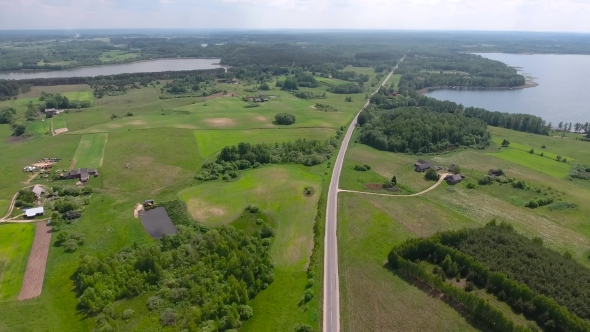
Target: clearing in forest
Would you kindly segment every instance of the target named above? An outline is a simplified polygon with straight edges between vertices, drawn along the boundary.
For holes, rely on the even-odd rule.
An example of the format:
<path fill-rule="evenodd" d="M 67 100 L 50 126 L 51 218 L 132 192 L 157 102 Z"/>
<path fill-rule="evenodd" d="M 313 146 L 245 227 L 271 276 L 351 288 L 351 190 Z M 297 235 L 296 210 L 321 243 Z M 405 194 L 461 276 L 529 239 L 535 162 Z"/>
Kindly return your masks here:
<path fill-rule="evenodd" d="M 83 135 L 76 151 L 72 165 L 72 167 L 81 168 L 98 168 L 102 166 L 103 162 L 103 157 L 108 137 L 108 133 L 99 133 L 97 134 L 93 134 Z"/>

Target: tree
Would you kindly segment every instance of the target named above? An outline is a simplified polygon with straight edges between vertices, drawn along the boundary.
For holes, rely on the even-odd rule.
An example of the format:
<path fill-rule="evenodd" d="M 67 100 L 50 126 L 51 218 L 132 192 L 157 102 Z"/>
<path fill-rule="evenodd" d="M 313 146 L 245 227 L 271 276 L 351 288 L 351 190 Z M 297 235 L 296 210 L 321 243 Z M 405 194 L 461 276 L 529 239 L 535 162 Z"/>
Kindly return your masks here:
<path fill-rule="evenodd" d="M 293 90 L 298 90 L 297 81 L 293 78 L 287 78 L 283 83 L 281 90 L 288 90 L 286 91 Z"/>
<path fill-rule="evenodd" d="M 0 110 L 0 124 L 8 124 L 13 122 L 16 112 L 16 110 L 14 108 L 10 107 L 8 108 L 4 108 Z"/>
<path fill-rule="evenodd" d="M 563 157 L 559 155 L 556 157 L 557 161 L 560 161 L 562 158 Z"/>
<path fill-rule="evenodd" d="M 425 175 L 425 179 L 430 180 L 437 181 L 439 178 L 439 174 L 433 168 L 429 168 Z"/>
<path fill-rule="evenodd" d="M 530 154 L 534 154 L 535 153 L 534 149 L 530 149 L 529 152 Z"/>
<path fill-rule="evenodd" d="M 504 147 L 508 147 L 510 144 L 510 142 L 506 139 L 504 139 L 501 144 L 503 148 Z"/>
<path fill-rule="evenodd" d="M 395 175 L 394 175 L 391 182 L 395 185 L 397 185 L 397 179 Z"/>
<path fill-rule="evenodd" d="M 462 172 L 461 168 L 457 165 L 456 164 L 453 168 L 452 172 L 454 173 L 452 174 L 460 174 Z"/>
<path fill-rule="evenodd" d="M 13 136 L 20 136 L 24 134 L 26 130 L 26 124 L 21 121 L 16 121 L 11 124 L 11 126 L 13 130 Z"/>
<path fill-rule="evenodd" d="M 262 83 L 259 87 L 259 89 L 265 91 L 270 90 L 270 88 L 268 84 L 266 83 Z"/>
<path fill-rule="evenodd" d="M 563 128 L 563 122 L 560 122 L 558 125 L 558 129 L 561 131 Z"/>
<path fill-rule="evenodd" d="M 295 123 L 296 119 L 294 115 L 286 113 L 279 113 L 275 115 L 275 124 L 282 125 L 290 125 Z"/>

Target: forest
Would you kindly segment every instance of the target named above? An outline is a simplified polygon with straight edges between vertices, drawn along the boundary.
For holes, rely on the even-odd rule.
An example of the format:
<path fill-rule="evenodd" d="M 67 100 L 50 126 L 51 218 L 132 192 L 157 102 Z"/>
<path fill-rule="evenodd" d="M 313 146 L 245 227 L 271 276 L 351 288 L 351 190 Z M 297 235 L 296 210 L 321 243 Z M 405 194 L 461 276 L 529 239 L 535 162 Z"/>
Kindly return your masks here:
<path fill-rule="evenodd" d="M 488 146 L 490 142 L 490 137 L 486 125 L 483 121 L 466 117 L 460 114 L 448 113 L 441 113 L 414 107 L 407 107 L 390 110 L 381 110 L 371 104 L 359 115 L 358 122 L 361 127 L 359 141 L 380 150 L 408 153 L 432 153 L 452 147 L 466 146 L 480 148 Z"/>
<path fill-rule="evenodd" d="M 390 88 L 381 87 L 380 91 L 371 97 L 371 103 L 382 109 L 394 109 L 402 107 L 414 106 L 441 113 L 452 113 L 461 114 L 466 117 L 483 120 L 488 125 L 495 126 L 519 131 L 544 135 L 548 135 L 551 129 L 549 125 L 540 117 L 528 114 L 491 111 L 481 108 L 469 107 L 465 108 L 463 105 L 448 101 L 439 100 L 429 97 L 420 94 L 414 90 L 405 91 L 403 94 L 398 94 Z"/>
<path fill-rule="evenodd" d="M 449 278 L 465 278 L 467 282 L 495 294 L 498 299 L 509 304 L 516 313 L 522 313 L 528 318 L 534 320 L 546 331 L 590 331 L 590 324 L 587 320 L 590 313 L 589 296 L 590 270 L 574 261 L 568 252 L 561 254 L 544 247 L 541 238 L 529 239 L 516 233 L 510 225 L 493 221 L 481 228 L 438 233 L 430 238 L 410 240 L 393 248 L 389 255 L 389 262 L 393 268 L 402 268 L 440 286 L 440 281 Z M 425 261 L 437 265 L 430 275 L 425 274 L 414 262 Z"/>
<path fill-rule="evenodd" d="M 176 224 L 180 232 L 174 236 L 166 236 L 153 245 L 128 247 L 115 254 L 95 257 L 82 254 L 74 279 L 79 299 L 79 307 L 96 319 L 96 331 L 118 330 L 118 318 L 134 315 L 126 309 L 121 313 L 126 301 L 115 302 L 121 300 L 131 300 L 144 293 L 152 294 L 145 304 L 162 326 L 173 326 L 176 330 L 207 331 L 225 331 L 239 328 L 243 322 L 253 316 L 254 312 L 247 303 L 274 280 L 269 250 L 272 232 L 249 235 L 230 226 L 207 230 L 200 226 L 193 227 Z M 177 211 L 170 215 L 175 223 L 178 216 Z M 178 201 L 174 205 L 181 210 L 184 203 Z M 181 221 L 188 218 L 185 209 Z"/>

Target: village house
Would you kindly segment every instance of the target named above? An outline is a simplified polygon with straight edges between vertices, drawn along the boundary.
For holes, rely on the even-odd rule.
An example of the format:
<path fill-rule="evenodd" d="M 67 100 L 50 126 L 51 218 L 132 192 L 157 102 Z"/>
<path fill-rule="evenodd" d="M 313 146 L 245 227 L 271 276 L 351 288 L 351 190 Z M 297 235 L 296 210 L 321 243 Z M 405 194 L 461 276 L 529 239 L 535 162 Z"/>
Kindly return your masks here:
<path fill-rule="evenodd" d="M 42 186 L 38 185 L 34 185 L 34 186 L 31 191 L 35 194 L 37 200 L 40 200 L 42 195 L 46 194 L 45 193 L 45 189 Z"/>
<path fill-rule="evenodd" d="M 45 109 L 44 112 L 47 117 L 50 117 L 54 116 L 59 115 L 60 111 L 59 110 L 54 108 L 49 108 L 51 109 Z"/>
<path fill-rule="evenodd" d="M 86 182 L 89 180 L 90 175 L 97 177 L 99 174 L 97 169 L 94 169 L 83 168 L 79 169 L 75 169 L 70 171 L 62 177 L 68 179 L 72 179 L 77 178 L 81 180 L 79 181 Z"/>
<path fill-rule="evenodd" d="M 445 179 L 449 185 L 454 185 L 460 183 L 465 177 L 464 175 L 460 174 L 453 174 L 445 176 Z"/>
<path fill-rule="evenodd" d="M 432 166 L 431 164 L 421 159 L 419 159 L 414 165 L 416 173 L 417 172 L 424 172 L 431 168 Z"/>
<path fill-rule="evenodd" d="M 28 218 L 33 218 L 37 216 L 43 216 L 44 214 L 44 208 L 42 207 L 38 207 L 36 208 L 32 208 L 25 210 L 25 216 Z"/>

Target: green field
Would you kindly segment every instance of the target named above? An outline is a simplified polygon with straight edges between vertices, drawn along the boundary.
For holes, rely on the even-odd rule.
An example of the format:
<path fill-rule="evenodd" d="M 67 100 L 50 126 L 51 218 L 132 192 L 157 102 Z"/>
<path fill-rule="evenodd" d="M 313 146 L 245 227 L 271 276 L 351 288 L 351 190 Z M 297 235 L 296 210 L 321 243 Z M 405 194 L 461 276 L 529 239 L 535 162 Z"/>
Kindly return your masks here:
<path fill-rule="evenodd" d="M 26 132 L 34 135 L 37 137 L 46 136 L 50 136 L 52 135 L 51 130 L 51 121 L 49 120 L 44 119 L 40 120 L 36 120 L 32 122 L 30 122 L 27 126 Z"/>
<path fill-rule="evenodd" d="M 15 300 L 20 290 L 35 232 L 35 223 L 22 223 L 18 224 L 6 224 L 0 225 L 0 301 Z"/>
<path fill-rule="evenodd" d="M 53 125 L 53 129 L 54 131 L 58 129 L 65 128 L 67 128 L 66 120 L 65 116 L 59 115 L 55 117 L 54 117 L 49 120 L 45 120 L 47 121 L 51 121 Z"/>
<path fill-rule="evenodd" d="M 535 148 L 517 143 L 513 142 L 510 142 L 509 148 L 514 149 L 525 152 L 530 153 L 530 150 L 533 149 L 535 155 L 539 155 L 542 153 L 544 158 L 548 158 L 553 160 L 557 160 L 557 157 L 560 156 L 564 158 L 571 162 L 575 160 L 574 158 L 564 155 L 559 155 L 545 150 L 547 148 Z M 503 141 L 503 139 L 496 137 L 491 140 L 500 146 Z"/>
<path fill-rule="evenodd" d="M 250 204 L 256 205 L 266 214 L 273 218 L 277 225 L 276 235 L 271 250 L 273 261 L 275 265 L 275 281 L 251 302 L 255 315 L 244 326 L 243 331 L 289 331 L 296 322 L 305 322 L 313 326 L 318 324 L 319 314 L 317 302 L 306 311 L 302 311 L 297 305 L 303 293 L 307 279 L 305 269 L 313 244 L 313 226 L 317 203 L 321 190 L 320 176 L 308 173 L 300 167 L 293 165 L 274 165 L 241 173 L 238 182 L 208 182 L 182 190 L 178 195 L 187 203 L 191 215 L 197 220 L 207 225 L 216 226 L 228 223 L 240 216 L 246 206 Z M 316 187 L 316 194 L 310 198 L 303 196 L 303 189 L 307 186 Z M 316 280 L 316 294 L 319 293 L 319 280 Z"/>
<path fill-rule="evenodd" d="M 66 92 L 62 94 L 70 100 L 75 100 L 82 101 L 86 100 L 93 101 L 94 99 L 94 95 L 92 90 L 89 90 L 85 91 L 80 91 Z"/>
<path fill-rule="evenodd" d="M 194 134 L 198 143 L 200 153 L 203 158 L 207 158 L 219 151 L 225 146 L 236 145 L 241 142 L 247 142 L 253 144 L 265 143 L 269 144 L 289 141 L 293 141 L 297 139 L 313 139 L 324 140 L 334 136 L 336 132 L 332 129 L 316 128 L 307 128 L 303 129 L 276 129 L 254 130 L 195 130 Z"/>
<path fill-rule="evenodd" d="M 387 331 L 392 329 L 404 331 L 477 331 L 461 315 L 435 296 L 430 296 L 418 287 L 407 282 L 384 267 L 389 252 L 393 246 L 417 235 L 433 234 L 438 228 L 457 227 L 470 223 L 463 218 L 441 207 L 431 207 L 422 198 L 387 198 L 341 192 L 339 196 L 338 223 L 340 292 L 341 306 L 341 331 Z"/>
<path fill-rule="evenodd" d="M 128 53 L 124 51 L 114 50 L 111 51 L 103 52 L 99 59 L 100 60 L 104 62 L 109 62 L 120 61 L 135 58 L 139 55 L 138 54 L 132 53 Z"/>
<path fill-rule="evenodd" d="M 74 157 L 75 168 L 99 168 L 102 166 L 104 153 L 108 137 L 108 133 L 103 133 L 99 134 L 90 134 L 82 136 Z"/>
<path fill-rule="evenodd" d="M 537 171 L 559 178 L 564 178 L 569 174 L 571 166 L 568 164 L 534 154 L 529 153 L 521 150 L 510 148 L 506 148 L 501 152 L 488 154 L 496 157 L 516 163 Z"/>

